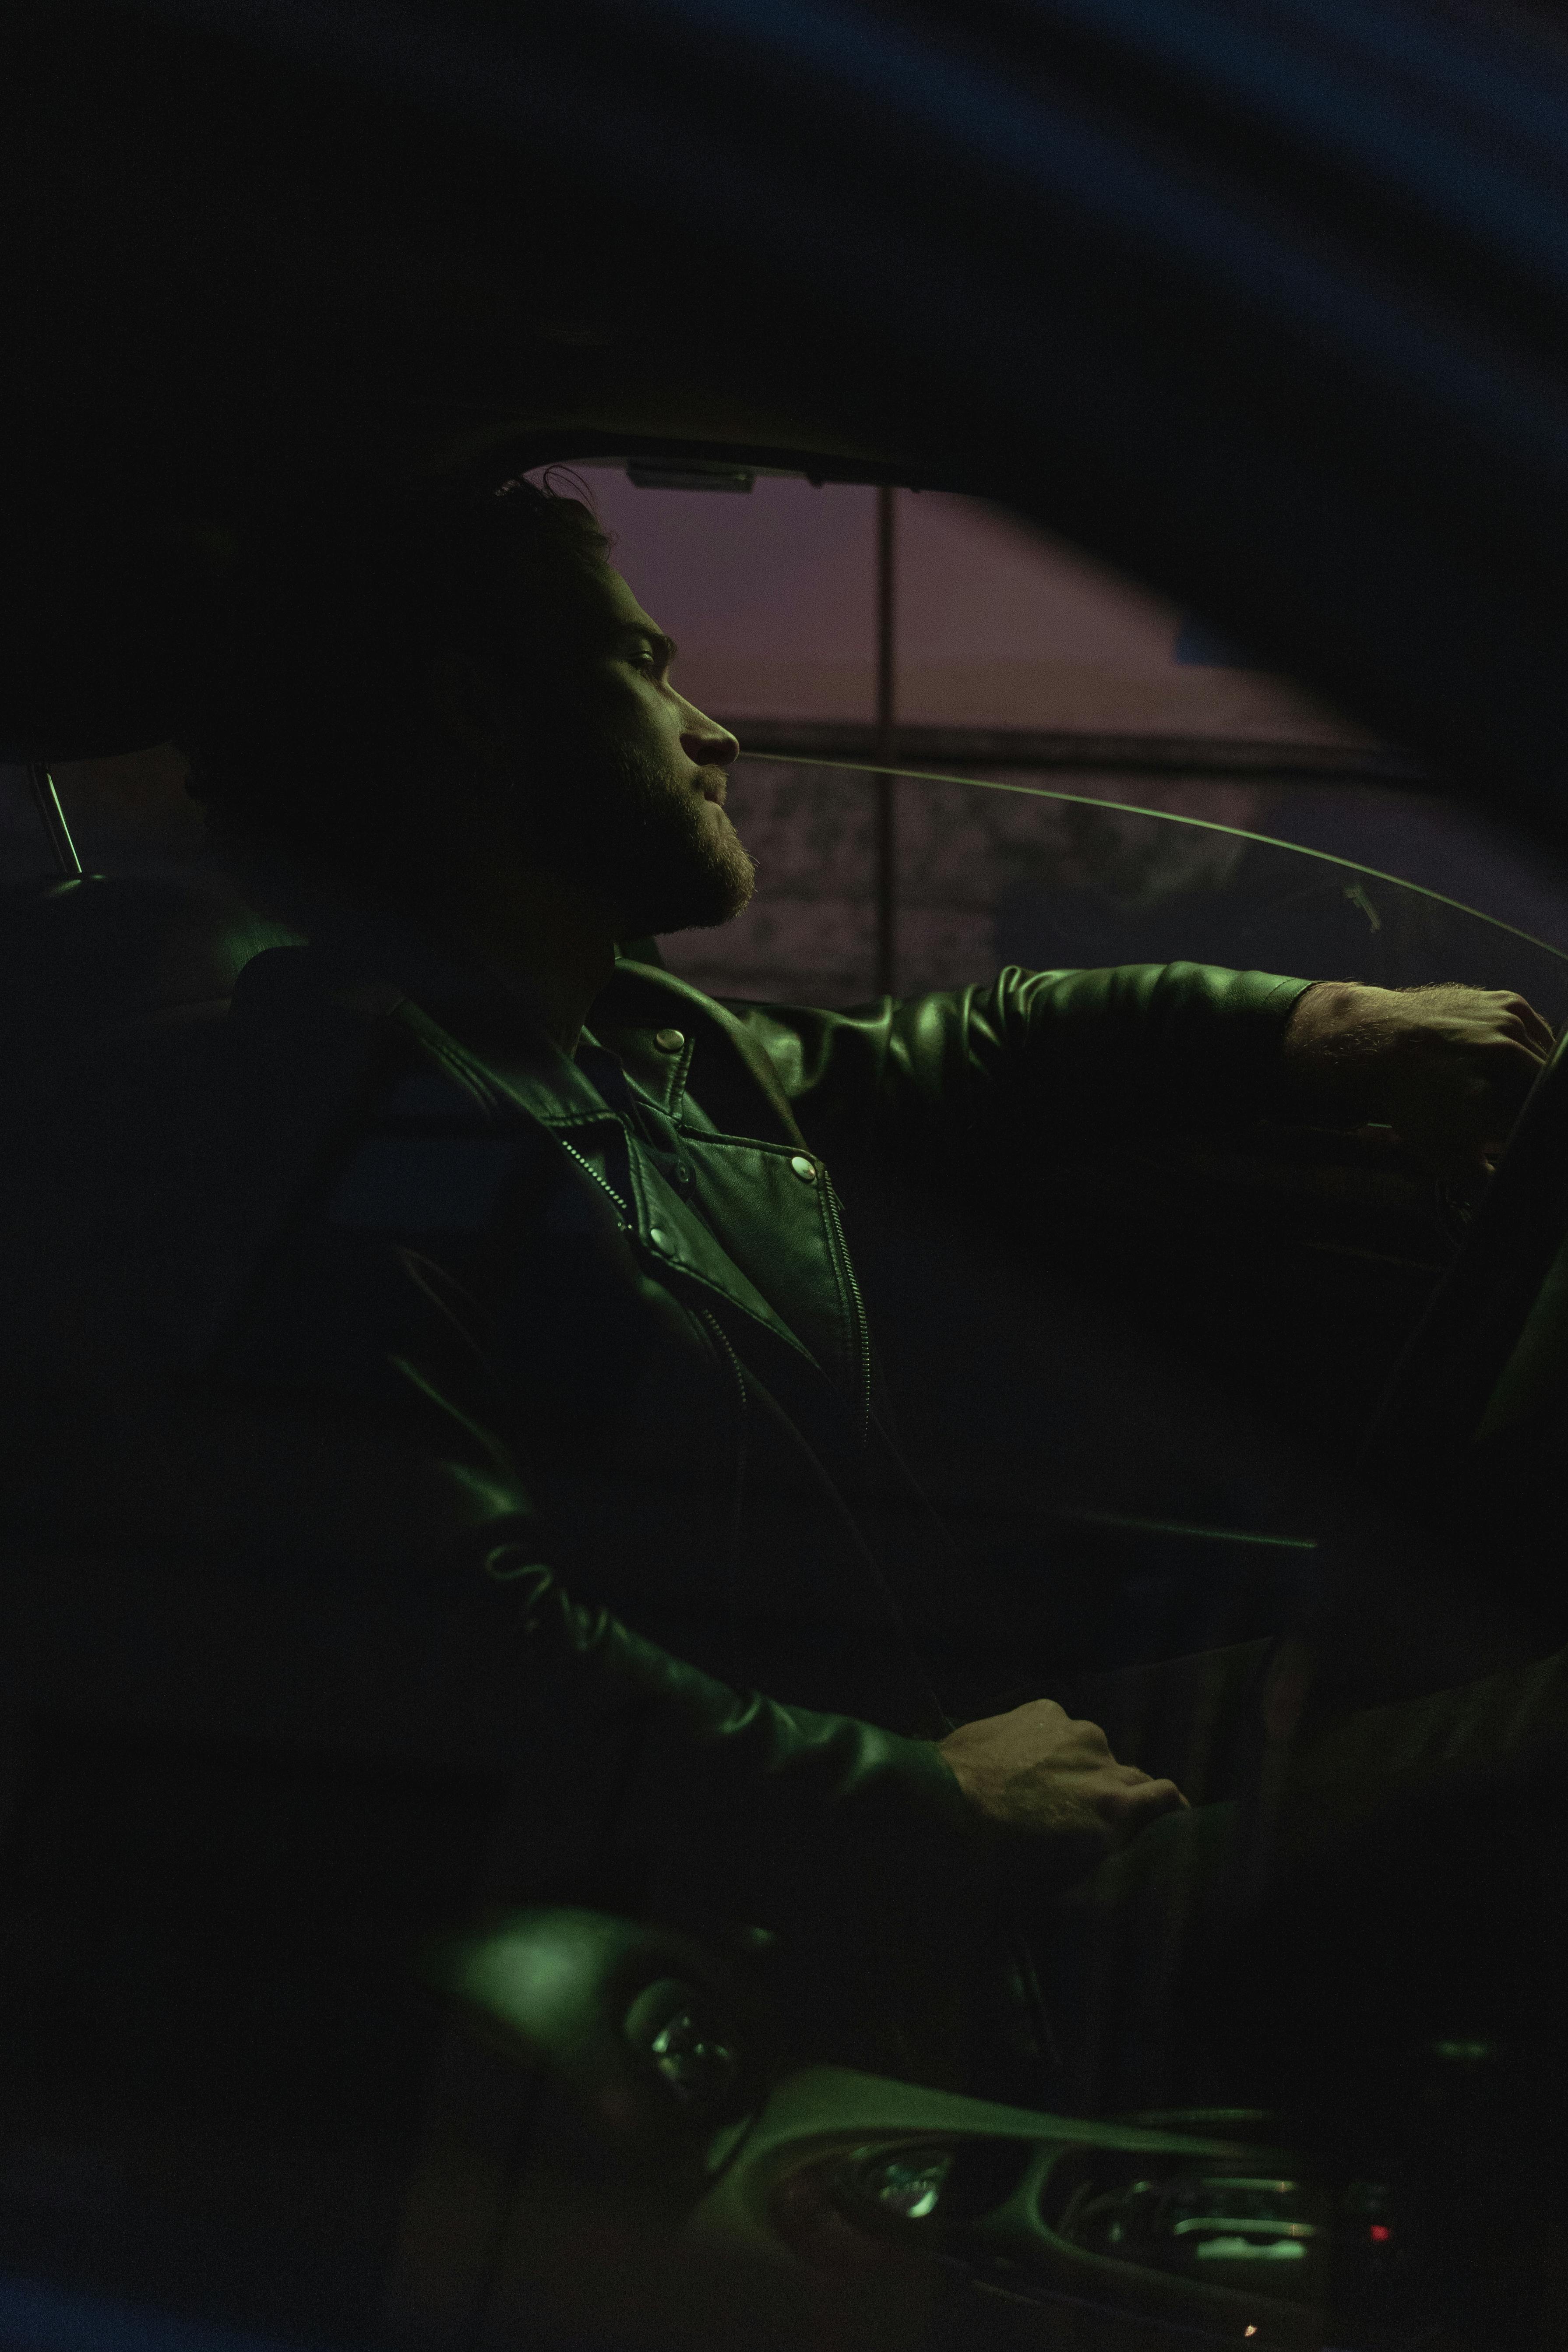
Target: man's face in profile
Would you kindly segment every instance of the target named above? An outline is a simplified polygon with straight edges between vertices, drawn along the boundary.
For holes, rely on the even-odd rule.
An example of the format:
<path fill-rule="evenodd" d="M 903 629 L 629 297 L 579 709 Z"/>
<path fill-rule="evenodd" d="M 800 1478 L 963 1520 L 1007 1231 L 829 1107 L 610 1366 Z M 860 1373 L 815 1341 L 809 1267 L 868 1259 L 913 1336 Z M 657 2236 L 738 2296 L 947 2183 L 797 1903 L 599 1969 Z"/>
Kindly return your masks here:
<path fill-rule="evenodd" d="M 755 873 L 724 808 L 728 772 L 740 748 L 735 738 L 681 698 L 669 680 L 674 645 L 641 608 L 624 580 L 606 566 L 585 577 L 538 650 L 532 674 L 542 681 L 542 699 L 530 713 L 514 704 L 508 711 L 506 763 L 518 781 L 510 814 L 513 840 L 527 857 L 604 902 L 620 939 L 723 923 L 741 911 L 751 897 Z"/>

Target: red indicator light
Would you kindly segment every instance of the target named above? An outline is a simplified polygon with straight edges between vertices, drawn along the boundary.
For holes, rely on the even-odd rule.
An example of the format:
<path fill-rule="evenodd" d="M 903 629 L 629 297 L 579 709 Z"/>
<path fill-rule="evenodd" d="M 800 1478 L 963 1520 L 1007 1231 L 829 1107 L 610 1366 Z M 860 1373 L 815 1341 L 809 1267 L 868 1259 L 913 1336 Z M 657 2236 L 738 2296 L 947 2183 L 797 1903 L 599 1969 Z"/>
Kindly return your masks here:
<path fill-rule="evenodd" d="M 1391 2232 L 1388 2225 L 1374 2223 L 1369 2227 L 1369 2238 L 1373 2243 L 1384 2243 L 1390 2240 Z"/>

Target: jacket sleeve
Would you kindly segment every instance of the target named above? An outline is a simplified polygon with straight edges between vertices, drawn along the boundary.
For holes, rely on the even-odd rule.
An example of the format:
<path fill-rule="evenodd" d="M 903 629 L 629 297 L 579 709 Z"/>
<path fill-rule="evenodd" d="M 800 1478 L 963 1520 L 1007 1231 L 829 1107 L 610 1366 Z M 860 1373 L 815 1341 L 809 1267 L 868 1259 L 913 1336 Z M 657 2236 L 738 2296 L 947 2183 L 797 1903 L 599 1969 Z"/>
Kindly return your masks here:
<path fill-rule="evenodd" d="M 1308 981 L 1181 962 L 1052 973 L 1005 969 L 994 983 L 838 1013 L 760 1005 L 730 1007 L 784 1087 L 804 1132 L 826 1149 L 840 1142 L 877 1156 L 1005 1143 L 1048 1150 L 1088 1130 L 1104 1135 L 1243 1125 L 1271 1108 L 1283 1029 Z"/>
<path fill-rule="evenodd" d="M 783 1705 L 756 1691 L 738 1691 L 629 1628 L 606 1608 L 574 1599 L 542 1555 L 542 1528 L 510 1458 L 453 1397 L 405 1365 L 422 1428 L 416 1441 L 398 1448 L 419 1481 L 419 1494 L 395 1511 L 402 1541 L 413 1535 L 420 1559 L 444 1560 L 454 1581 L 485 1587 L 514 1680 L 518 1722 L 531 1752 L 555 1748 L 541 1777 L 548 1782 L 558 1761 L 596 1781 L 616 1811 L 609 1835 L 652 1884 L 668 1871 L 742 1917 L 781 1927 L 879 1916 L 884 1926 L 970 1917 L 984 1910 L 995 1879 L 999 1851 L 934 1745 L 855 1718 Z"/>
<path fill-rule="evenodd" d="M 543 1528 L 508 1454 L 434 1378 L 427 1356 L 398 1365 L 405 1401 L 239 1390 L 219 1378 L 28 1388 L 8 1397 L 5 1444 L 11 1532 L 42 1549 L 157 1564 L 138 1586 L 136 1653 L 155 1678 L 165 1641 L 202 1686 L 260 1692 L 266 1736 L 355 1746 L 479 1767 L 527 1791 L 516 1897 L 636 1904 L 674 1885 L 721 1916 L 831 1933 L 837 1920 L 934 1923 L 983 1910 L 994 1875 L 994 1846 L 934 1746 L 850 1717 L 816 1713 L 728 1686 L 567 1591 L 549 1562 Z"/>
<path fill-rule="evenodd" d="M 733 1916 L 779 1927 L 931 1921 L 944 1913 L 962 1919 L 983 1906 L 993 1886 L 997 1853 L 935 1747 L 844 1716 L 820 1714 L 728 1687 L 634 1633 L 605 1611 L 575 1605 L 542 1565 L 500 1549 L 487 1555 L 486 1573 L 510 1582 L 515 1599 L 511 1625 L 529 1688 L 549 1691 L 550 1709 L 568 1711 L 573 1740 L 610 1748 L 625 1758 L 621 1808 L 612 1833 L 656 1879 L 676 1853 L 684 1880 L 701 1882 Z"/>

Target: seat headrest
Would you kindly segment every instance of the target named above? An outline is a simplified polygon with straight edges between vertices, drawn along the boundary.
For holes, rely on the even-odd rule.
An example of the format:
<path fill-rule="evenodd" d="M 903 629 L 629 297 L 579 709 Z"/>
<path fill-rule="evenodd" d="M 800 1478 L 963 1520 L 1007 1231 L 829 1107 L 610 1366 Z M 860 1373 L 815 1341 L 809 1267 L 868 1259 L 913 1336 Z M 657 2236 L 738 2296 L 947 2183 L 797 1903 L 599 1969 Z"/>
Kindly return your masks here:
<path fill-rule="evenodd" d="M 86 1040 L 133 1029 L 138 1023 L 227 999 L 239 973 L 254 955 L 295 935 L 257 911 L 220 876 L 91 876 L 0 894 L 0 1029 L 15 1039 L 28 1031 Z"/>

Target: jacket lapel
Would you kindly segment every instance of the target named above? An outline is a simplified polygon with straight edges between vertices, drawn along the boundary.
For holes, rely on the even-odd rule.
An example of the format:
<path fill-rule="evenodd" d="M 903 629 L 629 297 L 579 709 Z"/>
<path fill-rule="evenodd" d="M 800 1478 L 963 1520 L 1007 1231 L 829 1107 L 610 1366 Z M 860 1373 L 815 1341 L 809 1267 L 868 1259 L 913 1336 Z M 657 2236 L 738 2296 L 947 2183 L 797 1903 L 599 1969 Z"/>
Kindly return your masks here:
<path fill-rule="evenodd" d="M 614 1193 L 621 1203 L 628 1234 L 643 1262 L 662 1277 L 685 1282 L 762 1326 L 808 1362 L 816 1360 L 808 1345 L 720 1243 L 708 1224 L 652 1172 L 640 1153 L 628 1148 L 622 1120 L 605 1104 L 577 1066 L 563 1055 L 535 1070 L 509 1070 L 504 1079 L 492 1076 L 489 1083 L 516 1108 L 546 1131 L 594 1181 Z"/>
<path fill-rule="evenodd" d="M 595 1034 L 623 1056 L 641 1083 L 660 1093 L 672 1080 L 681 1086 L 693 1059 L 688 1051 L 673 1067 L 649 1050 L 648 1033 L 666 1027 L 679 1028 L 704 1045 L 700 1086 L 704 1108 L 722 1131 L 751 1137 L 764 1135 L 800 1150 L 805 1140 L 787 1096 L 770 1059 L 735 1016 L 694 986 L 662 970 L 621 961 L 612 982 L 593 1008 Z M 678 1099 L 668 1106 L 678 1116 Z"/>
<path fill-rule="evenodd" d="M 603 1213 L 613 1206 L 644 1268 L 678 1289 L 740 1314 L 855 1401 L 860 1382 L 851 1286 L 833 1233 L 829 1188 L 804 1185 L 789 1164 L 803 1140 L 773 1070 L 731 1016 L 686 983 L 649 967 L 622 965 L 595 1013 L 595 1031 L 679 1114 L 689 1049 L 673 1062 L 652 1047 L 651 1033 L 677 1025 L 703 1047 L 702 1103 L 720 1132 L 688 1136 L 727 1235 L 732 1232 L 745 1265 L 628 1145 L 623 1124 L 574 1060 L 542 1039 L 500 1075 L 394 984 L 330 985 L 313 951 L 284 947 L 257 959 L 245 973 L 225 1031 L 208 1097 L 194 1120 L 179 1196 L 162 1202 L 156 1221 L 169 1244 L 144 1252 L 115 1306 L 119 1319 L 159 1339 L 159 1352 L 193 1367 L 208 1359 L 227 1328 L 266 1251 L 301 1201 L 336 1163 L 348 1171 L 378 1105 L 408 1072 L 434 1062 L 474 1105 L 476 1122 L 500 1134 L 521 1120 L 550 1136 Z"/>

